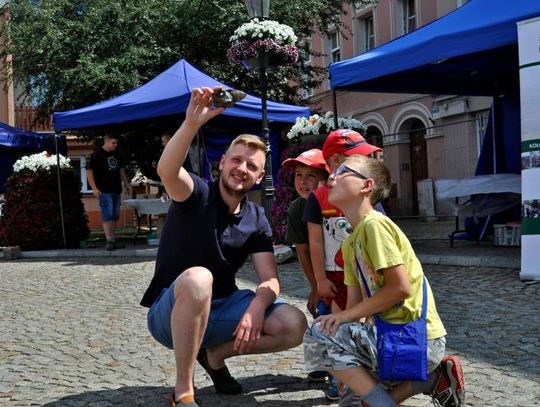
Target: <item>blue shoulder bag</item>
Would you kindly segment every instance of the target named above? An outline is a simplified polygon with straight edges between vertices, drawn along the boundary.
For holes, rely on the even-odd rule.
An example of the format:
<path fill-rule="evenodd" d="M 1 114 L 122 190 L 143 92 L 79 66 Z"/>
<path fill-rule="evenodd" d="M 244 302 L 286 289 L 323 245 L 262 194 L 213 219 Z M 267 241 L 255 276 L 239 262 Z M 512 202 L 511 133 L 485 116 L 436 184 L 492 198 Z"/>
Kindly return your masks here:
<path fill-rule="evenodd" d="M 423 290 L 422 313 L 418 320 L 403 324 L 388 323 L 379 315 L 375 315 L 375 324 L 377 331 L 377 351 L 378 373 L 380 381 L 392 380 L 397 381 L 427 381 L 427 327 L 426 323 L 427 305 L 427 295 L 426 280 L 424 275 L 423 282 Z M 367 295 L 372 296 L 360 267 L 360 273 Z"/>

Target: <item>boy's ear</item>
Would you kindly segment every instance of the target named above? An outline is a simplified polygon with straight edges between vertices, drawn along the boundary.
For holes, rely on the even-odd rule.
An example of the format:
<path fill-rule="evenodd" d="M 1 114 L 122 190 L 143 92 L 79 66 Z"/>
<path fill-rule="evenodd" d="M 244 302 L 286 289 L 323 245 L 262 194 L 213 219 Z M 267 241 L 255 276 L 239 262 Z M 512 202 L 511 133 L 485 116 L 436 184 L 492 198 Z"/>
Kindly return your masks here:
<path fill-rule="evenodd" d="M 374 180 L 371 178 L 367 178 L 369 179 L 364 180 L 364 185 L 362 188 L 362 192 L 367 193 L 368 193 L 372 192 L 374 185 Z"/>

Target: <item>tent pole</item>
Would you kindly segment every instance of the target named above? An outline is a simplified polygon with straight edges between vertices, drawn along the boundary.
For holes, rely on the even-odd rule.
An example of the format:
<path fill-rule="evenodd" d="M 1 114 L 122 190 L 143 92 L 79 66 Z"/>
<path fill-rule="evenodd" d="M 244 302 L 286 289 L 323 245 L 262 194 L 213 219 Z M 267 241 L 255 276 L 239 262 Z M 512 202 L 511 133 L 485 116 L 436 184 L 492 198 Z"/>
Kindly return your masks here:
<path fill-rule="evenodd" d="M 62 227 L 63 246 L 65 250 L 67 248 L 66 241 L 64 218 L 62 198 L 61 178 L 60 173 L 60 161 L 59 154 L 58 141 L 59 135 L 55 134 L 55 150 L 57 158 L 57 172 L 58 188 L 58 192 L 60 209 L 61 229 Z"/>
<path fill-rule="evenodd" d="M 338 121 L 337 102 L 336 90 L 335 87 L 332 91 L 333 99 L 333 103 L 334 121 L 335 129 L 338 129 Z"/>
<path fill-rule="evenodd" d="M 496 124 L 495 109 L 495 105 L 497 96 L 496 95 L 493 99 L 492 108 L 492 139 L 493 157 L 492 155 L 493 163 L 493 174 L 497 174 L 497 156 L 496 135 Z"/>

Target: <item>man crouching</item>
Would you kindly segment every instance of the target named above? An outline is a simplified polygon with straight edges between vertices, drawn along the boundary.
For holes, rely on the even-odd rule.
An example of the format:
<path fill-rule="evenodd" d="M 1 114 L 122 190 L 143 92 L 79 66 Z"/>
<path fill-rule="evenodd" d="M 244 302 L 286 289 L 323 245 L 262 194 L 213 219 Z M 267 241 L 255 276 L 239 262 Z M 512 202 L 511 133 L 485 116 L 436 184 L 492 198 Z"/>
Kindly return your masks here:
<path fill-rule="evenodd" d="M 220 160 L 221 175 L 218 180 L 210 184 L 181 168 L 191 143 L 201 126 L 225 110 L 212 107 L 212 95 L 221 88 L 198 88 L 193 90 L 184 121 L 165 148 L 158 164 L 158 173 L 172 201 L 163 229 L 158 250 L 154 276 L 140 304 L 149 308 L 148 325 L 152 336 L 163 345 L 174 350 L 176 365 L 176 381 L 174 393 L 170 395 L 171 406 L 186 406 L 195 407 L 193 377 L 195 359 L 199 362 L 210 376 L 218 393 L 229 394 L 241 393 L 242 387 L 230 374 L 225 363 L 226 359 L 235 355 L 276 352 L 300 345 L 307 323 L 302 311 L 277 299 L 280 289 L 270 227 L 263 208 L 246 199 L 246 193 L 263 179 L 266 147 L 262 140 L 253 135 L 241 135 L 235 139 Z M 256 292 L 237 289 L 235 275 L 249 255 L 259 280 Z"/>

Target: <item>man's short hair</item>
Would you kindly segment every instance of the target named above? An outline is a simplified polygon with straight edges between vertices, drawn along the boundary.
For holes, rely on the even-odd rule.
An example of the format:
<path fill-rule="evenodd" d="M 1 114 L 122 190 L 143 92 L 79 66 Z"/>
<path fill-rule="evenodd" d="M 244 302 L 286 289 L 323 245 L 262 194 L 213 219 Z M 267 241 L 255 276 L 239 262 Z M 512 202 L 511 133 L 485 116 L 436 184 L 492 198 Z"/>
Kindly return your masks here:
<path fill-rule="evenodd" d="M 225 152 L 226 155 L 232 147 L 238 144 L 246 145 L 247 147 L 259 150 L 266 154 L 267 148 L 265 142 L 259 137 L 254 135 L 246 134 L 241 134 L 234 139 L 229 146 Z"/>
<path fill-rule="evenodd" d="M 370 197 L 371 204 L 374 205 L 388 197 L 391 189 L 391 174 L 387 167 L 380 161 L 374 158 L 358 155 L 353 155 L 346 158 L 345 163 L 353 163 L 358 164 L 358 170 L 366 177 L 373 179 L 374 185 Z"/>

